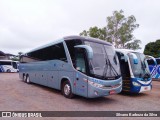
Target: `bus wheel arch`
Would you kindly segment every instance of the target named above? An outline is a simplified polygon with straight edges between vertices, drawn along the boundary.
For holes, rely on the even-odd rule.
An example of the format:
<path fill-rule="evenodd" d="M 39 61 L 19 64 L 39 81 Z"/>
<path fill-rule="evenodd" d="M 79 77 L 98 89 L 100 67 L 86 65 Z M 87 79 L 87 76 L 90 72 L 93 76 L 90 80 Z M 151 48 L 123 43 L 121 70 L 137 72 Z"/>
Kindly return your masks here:
<path fill-rule="evenodd" d="M 26 74 L 26 80 L 25 80 L 27 84 L 30 84 L 31 83 L 30 79 L 29 74 Z"/>
<path fill-rule="evenodd" d="M 26 81 L 26 76 L 24 72 L 23 74 L 23 78 L 22 79 L 25 83 Z"/>
<path fill-rule="evenodd" d="M 12 71 L 9 69 L 7 69 L 6 72 L 9 73 Z"/>
<path fill-rule="evenodd" d="M 72 91 L 72 87 L 70 82 L 67 78 L 63 78 L 61 81 L 61 91 L 64 96 L 65 97 L 70 99 L 73 98 L 74 95 Z"/>

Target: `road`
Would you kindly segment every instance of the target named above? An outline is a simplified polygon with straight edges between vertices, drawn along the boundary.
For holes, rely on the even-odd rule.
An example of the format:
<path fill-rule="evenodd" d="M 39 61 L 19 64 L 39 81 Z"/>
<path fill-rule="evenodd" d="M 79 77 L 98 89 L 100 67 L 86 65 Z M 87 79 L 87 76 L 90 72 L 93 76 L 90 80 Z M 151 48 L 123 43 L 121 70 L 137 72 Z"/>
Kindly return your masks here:
<path fill-rule="evenodd" d="M 153 87 L 152 91 L 138 94 L 131 95 L 127 94 L 120 94 L 112 95 L 104 97 L 91 99 L 83 98 L 85 97 L 76 96 L 72 99 L 68 99 L 63 96 L 60 91 L 35 84 L 27 84 L 20 80 L 19 77 L 18 73 L 1 73 L 0 76 L 0 93 L 1 97 L 0 102 L 0 111 L 160 111 L 160 81 L 152 81 Z"/>

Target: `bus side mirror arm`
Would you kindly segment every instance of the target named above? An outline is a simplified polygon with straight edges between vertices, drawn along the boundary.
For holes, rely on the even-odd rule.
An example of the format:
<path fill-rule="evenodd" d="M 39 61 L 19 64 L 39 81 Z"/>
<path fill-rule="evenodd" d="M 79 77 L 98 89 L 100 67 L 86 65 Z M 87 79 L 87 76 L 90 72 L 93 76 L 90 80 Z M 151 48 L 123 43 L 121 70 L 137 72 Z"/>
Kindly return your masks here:
<path fill-rule="evenodd" d="M 133 56 L 133 60 L 134 64 L 138 64 L 138 59 L 136 55 L 136 54 L 133 53 L 129 53 Z"/>
<path fill-rule="evenodd" d="M 128 60 L 128 56 L 124 54 L 124 59 L 126 63 Z"/>
<path fill-rule="evenodd" d="M 77 45 L 73 47 L 78 48 L 84 48 L 87 52 L 89 60 L 90 59 L 94 58 L 93 57 L 93 50 L 90 46 L 86 45 Z"/>
<path fill-rule="evenodd" d="M 146 55 L 145 54 L 145 59 L 146 61 L 150 59 L 152 59 L 154 62 L 156 66 L 157 64 L 156 59 L 152 56 Z"/>

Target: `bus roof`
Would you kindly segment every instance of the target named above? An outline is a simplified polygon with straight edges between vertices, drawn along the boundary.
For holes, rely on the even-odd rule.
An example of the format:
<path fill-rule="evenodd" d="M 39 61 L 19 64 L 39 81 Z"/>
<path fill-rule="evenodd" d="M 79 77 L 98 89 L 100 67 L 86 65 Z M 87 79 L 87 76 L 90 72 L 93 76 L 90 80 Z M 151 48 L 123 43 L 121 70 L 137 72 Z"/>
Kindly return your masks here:
<path fill-rule="evenodd" d="M 64 41 L 75 39 L 80 40 L 84 40 L 94 42 L 103 44 L 111 46 L 113 45 L 111 43 L 95 38 L 89 37 L 75 36 L 77 35 L 73 36 L 67 36 L 57 40 L 52 41 L 52 42 L 42 46 L 36 48 L 26 53 L 28 53 L 33 52 L 39 50 L 53 45 Z"/>
<path fill-rule="evenodd" d="M 94 42 L 103 44 L 107 45 L 112 46 L 112 44 L 103 40 L 96 38 L 89 37 L 83 36 L 68 36 L 64 37 L 64 41 L 65 40 L 77 39 L 84 40 Z"/>
<path fill-rule="evenodd" d="M 1 63 L 1 61 L 6 62 L 17 62 L 19 61 L 7 60 L 0 60 Z"/>
<path fill-rule="evenodd" d="M 128 49 L 116 49 L 117 52 L 120 52 L 124 54 L 131 53 L 129 52 L 141 53 L 141 52 L 136 51 Z"/>

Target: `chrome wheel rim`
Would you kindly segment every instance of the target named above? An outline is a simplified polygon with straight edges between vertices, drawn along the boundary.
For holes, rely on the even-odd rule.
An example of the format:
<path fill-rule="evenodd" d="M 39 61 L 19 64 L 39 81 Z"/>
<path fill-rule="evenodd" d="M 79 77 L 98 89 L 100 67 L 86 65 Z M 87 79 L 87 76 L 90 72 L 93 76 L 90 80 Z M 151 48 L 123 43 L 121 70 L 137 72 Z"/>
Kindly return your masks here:
<path fill-rule="evenodd" d="M 29 77 L 27 77 L 27 83 L 31 82 L 29 81 Z"/>
<path fill-rule="evenodd" d="M 70 87 L 67 83 L 64 87 L 64 91 L 65 95 L 69 95 L 70 93 Z"/>

